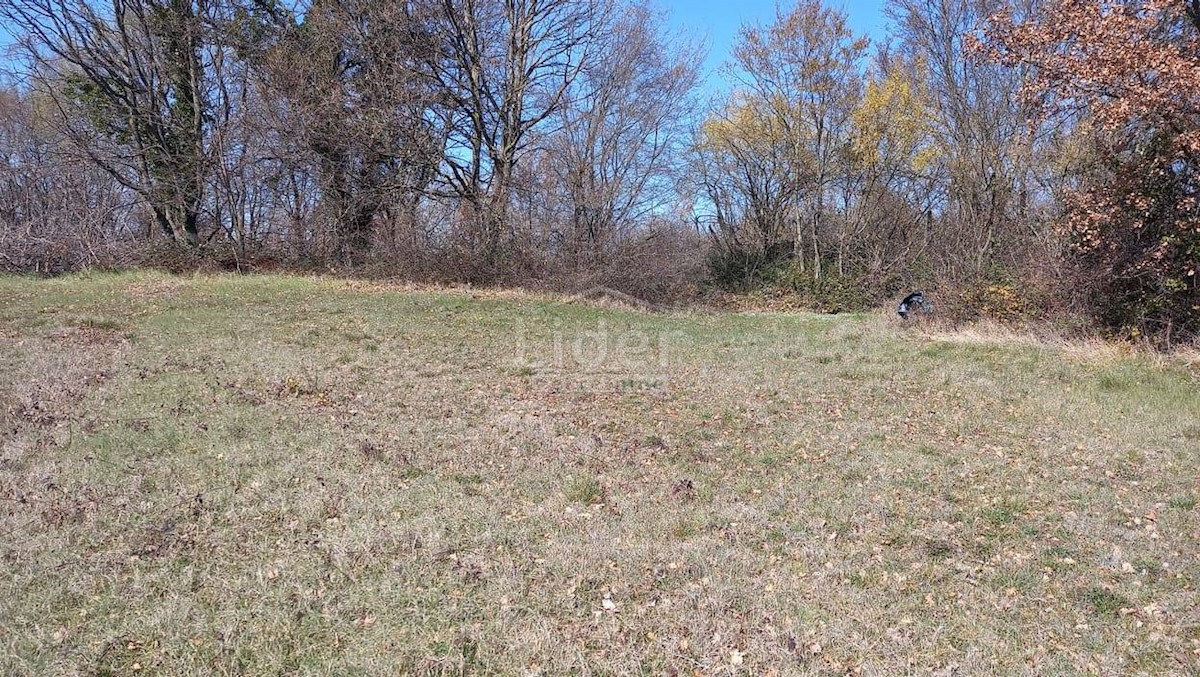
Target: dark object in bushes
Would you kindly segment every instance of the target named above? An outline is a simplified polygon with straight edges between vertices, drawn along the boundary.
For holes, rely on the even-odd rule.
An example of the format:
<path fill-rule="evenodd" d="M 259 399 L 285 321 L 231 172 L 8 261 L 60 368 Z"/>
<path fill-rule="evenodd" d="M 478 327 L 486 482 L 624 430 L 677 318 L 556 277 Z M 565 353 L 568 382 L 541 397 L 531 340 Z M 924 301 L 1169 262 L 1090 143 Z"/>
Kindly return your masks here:
<path fill-rule="evenodd" d="M 932 312 L 932 303 L 927 302 L 922 292 L 915 291 L 904 298 L 900 303 L 896 311 L 902 319 L 907 319 L 909 313 L 915 309 L 924 312 Z"/>

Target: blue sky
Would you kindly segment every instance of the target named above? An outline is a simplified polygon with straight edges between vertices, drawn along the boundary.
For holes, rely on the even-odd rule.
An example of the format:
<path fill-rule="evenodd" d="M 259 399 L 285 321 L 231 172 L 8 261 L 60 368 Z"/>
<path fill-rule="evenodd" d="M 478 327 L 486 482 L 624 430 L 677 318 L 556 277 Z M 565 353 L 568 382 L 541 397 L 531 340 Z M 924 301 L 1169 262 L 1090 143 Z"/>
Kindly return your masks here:
<path fill-rule="evenodd" d="M 710 49 L 705 65 L 709 90 L 723 89 L 723 85 L 717 70 L 729 57 L 739 29 L 745 23 L 769 23 L 774 20 L 776 0 L 657 0 L 657 4 L 668 12 L 672 25 L 706 40 Z M 827 6 L 839 7 L 848 14 L 850 27 L 860 34 L 868 34 L 874 44 L 885 36 L 886 20 L 883 14 L 883 0 L 828 0 Z M 792 3 L 788 0 L 782 0 L 784 8 L 790 7 Z"/>

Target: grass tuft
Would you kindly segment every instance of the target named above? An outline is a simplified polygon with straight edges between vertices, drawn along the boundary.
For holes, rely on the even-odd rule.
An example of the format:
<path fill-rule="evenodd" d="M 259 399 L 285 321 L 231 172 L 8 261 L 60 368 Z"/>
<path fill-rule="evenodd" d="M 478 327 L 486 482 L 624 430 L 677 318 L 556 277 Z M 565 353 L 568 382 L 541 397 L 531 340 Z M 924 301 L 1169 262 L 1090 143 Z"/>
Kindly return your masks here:
<path fill-rule="evenodd" d="M 1101 615 L 1116 616 L 1120 610 L 1130 608 L 1132 604 L 1129 599 L 1106 588 L 1092 585 L 1081 592 L 1080 597 L 1094 612 Z"/>

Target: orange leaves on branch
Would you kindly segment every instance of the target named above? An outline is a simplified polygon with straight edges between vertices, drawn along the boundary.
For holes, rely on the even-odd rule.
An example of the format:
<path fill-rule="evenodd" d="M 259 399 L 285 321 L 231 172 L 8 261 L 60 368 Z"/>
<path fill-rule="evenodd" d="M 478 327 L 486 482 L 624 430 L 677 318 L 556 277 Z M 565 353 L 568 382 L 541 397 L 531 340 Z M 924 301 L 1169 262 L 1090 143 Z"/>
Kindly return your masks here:
<path fill-rule="evenodd" d="M 1037 15 L 1017 21 L 1010 11 L 994 15 L 981 32 L 969 40 L 970 48 L 1003 64 L 1028 70 L 1031 79 L 1024 92 L 1042 102 L 1046 114 L 1069 112 L 1066 122 L 1086 121 L 1104 133 L 1090 139 L 1078 125 L 1074 132 L 1091 142 L 1096 162 L 1081 172 L 1079 189 L 1066 197 L 1066 233 L 1094 287 L 1093 309 L 1104 324 L 1131 337 L 1151 336 L 1166 345 L 1200 335 L 1200 319 L 1192 309 L 1200 306 L 1200 288 L 1191 272 L 1200 256 L 1200 2 L 1176 0 L 1051 0 Z"/>
<path fill-rule="evenodd" d="M 1141 0 L 1130 3 L 1119 3 L 1108 0 L 1059 0 L 1048 5 L 1039 16 L 1023 21 L 1016 21 L 1009 10 L 993 15 L 981 35 L 967 40 L 973 49 L 1009 66 L 1033 68 L 1029 94 L 1050 94 L 1056 104 L 1072 108 L 1085 106 L 1099 125 L 1110 130 L 1122 128 L 1132 120 L 1174 125 L 1182 115 L 1192 119 L 1200 108 L 1200 34 L 1179 0 Z M 1177 138 L 1193 152 L 1200 152 L 1200 132 L 1190 130 Z"/>

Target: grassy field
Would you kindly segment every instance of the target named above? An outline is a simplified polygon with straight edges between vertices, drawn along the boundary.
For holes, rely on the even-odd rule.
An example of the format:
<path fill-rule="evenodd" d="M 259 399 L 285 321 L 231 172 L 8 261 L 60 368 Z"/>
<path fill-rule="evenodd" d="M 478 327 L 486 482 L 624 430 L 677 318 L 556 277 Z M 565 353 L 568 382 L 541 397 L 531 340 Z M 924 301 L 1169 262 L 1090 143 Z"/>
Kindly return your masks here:
<path fill-rule="evenodd" d="M 1019 342 L 932 336 L 878 316 L 646 314 L 515 294 L 404 290 L 344 281 L 285 277 L 170 277 L 148 274 L 0 280 L 0 670 L 4 674 L 878 674 L 1197 674 L 1200 670 L 1200 382 L 1183 362 Z"/>

